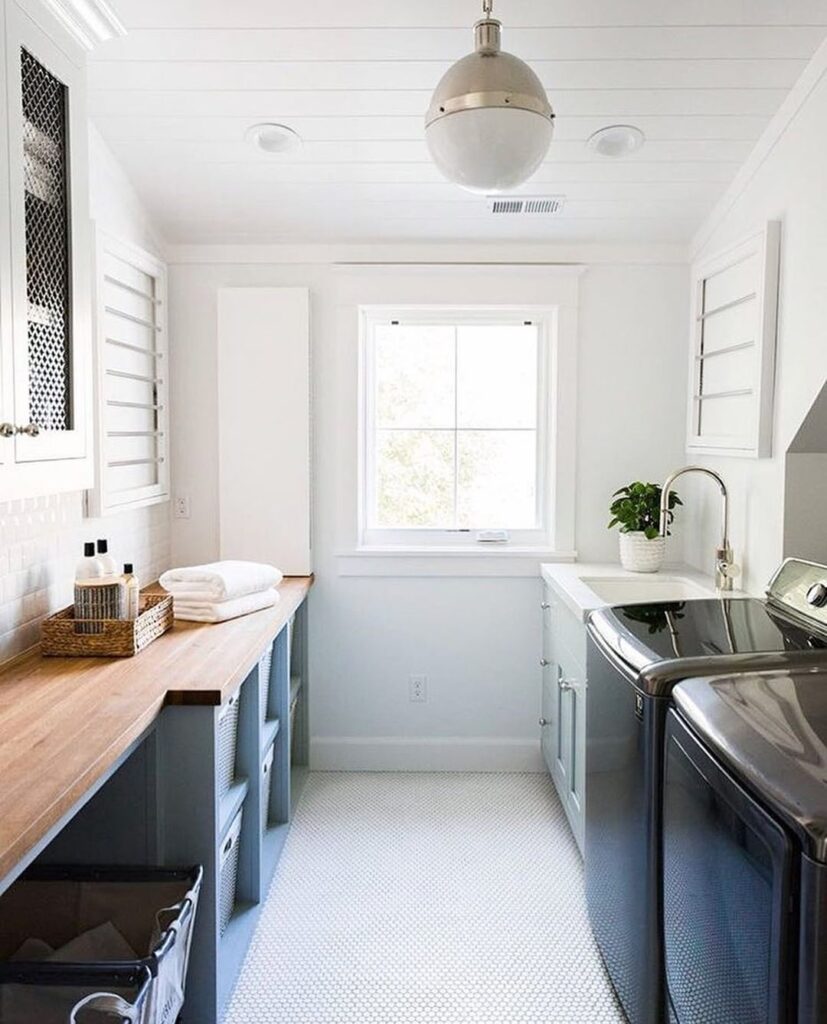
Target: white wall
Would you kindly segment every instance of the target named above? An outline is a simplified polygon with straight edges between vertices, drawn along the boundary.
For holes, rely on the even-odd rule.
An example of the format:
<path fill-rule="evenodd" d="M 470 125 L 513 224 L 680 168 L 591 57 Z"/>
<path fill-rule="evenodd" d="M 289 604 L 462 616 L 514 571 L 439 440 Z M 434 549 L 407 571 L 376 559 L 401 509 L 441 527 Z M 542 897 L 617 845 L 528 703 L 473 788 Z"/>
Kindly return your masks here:
<path fill-rule="evenodd" d="M 85 519 L 83 492 L 48 495 L 29 500 L 0 503 L 0 664 L 38 643 L 42 617 L 71 603 L 74 568 L 84 541 L 106 536 L 110 541 L 110 550 L 117 560 L 134 562 L 139 577 L 149 582 L 169 566 L 170 549 L 168 505 L 156 506 L 99 519 Z M 158 252 L 158 238 L 126 175 L 94 128 L 90 128 L 90 203 L 92 219 L 113 235 Z"/>
<path fill-rule="evenodd" d="M 191 519 L 173 521 L 173 560 L 179 564 L 213 558 L 218 550 L 216 447 L 216 292 L 226 285 L 308 285 L 311 295 L 314 428 L 314 552 L 317 581 L 311 596 L 311 653 L 313 758 L 315 766 L 386 768 L 539 768 L 538 718 L 540 695 L 540 588 L 537 578 L 423 577 L 364 577 L 339 575 L 337 556 L 343 545 L 340 511 L 354 502 L 351 468 L 342 454 L 342 432 L 355 422 L 355 355 L 337 327 L 337 273 L 324 254 L 301 253 L 301 262 L 279 262 L 279 251 L 187 249 L 171 254 L 170 293 L 173 338 L 172 384 L 174 493 L 191 497 Z M 687 293 L 685 268 L 678 252 L 648 265 L 602 254 L 581 276 L 576 537 L 581 559 L 616 559 L 617 537 L 606 531 L 608 497 L 614 489 L 635 476 L 661 480 L 682 458 Z M 429 253 L 399 249 L 373 259 L 481 259 L 480 253 L 455 249 Z M 409 703 L 407 679 L 412 672 L 429 676 L 428 703 Z M 520 278 L 506 267 L 500 294 L 520 293 Z M 507 259 L 502 248 L 488 253 L 487 259 Z M 580 261 L 589 254 L 581 250 L 569 256 Z M 566 254 L 557 252 L 551 258 L 565 263 Z"/>
<path fill-rule="evenodd" d="M 773 456 L 767 459 L 707 458 L 702 461 L 722 474 L 732 493 L 732 536 L 736 559 L 742 563 L 746 588 L 760 593 L 783 556 L 797 554 L 797 538 L 809 545 L 824 518 L 820 505 L 799 509 L 784 531 L 785 486 L 792 485 L 802 464 L 785 479 L 785 454 L 827 377 L 827 289 L 825 279 L 827 244 L 827 146 L 824 139 L 827 120 L 827 51 L 822 46 L 804 81 L 813 88 L 770 149 L 768 138 L 759 144 L 759 153 L 733 191 L 699 233 L 696 250 L 702 257 L 731 245 L 772 218 L 782 221 L 781 260 Z M 686 538 L 688 559 L 707 570 L 714 555 L 719 517 L 718 497 L 715 488 L 701 481 L 685 487 L 693 501 L 692 514 L 684 517 L 692 527 Z"/>

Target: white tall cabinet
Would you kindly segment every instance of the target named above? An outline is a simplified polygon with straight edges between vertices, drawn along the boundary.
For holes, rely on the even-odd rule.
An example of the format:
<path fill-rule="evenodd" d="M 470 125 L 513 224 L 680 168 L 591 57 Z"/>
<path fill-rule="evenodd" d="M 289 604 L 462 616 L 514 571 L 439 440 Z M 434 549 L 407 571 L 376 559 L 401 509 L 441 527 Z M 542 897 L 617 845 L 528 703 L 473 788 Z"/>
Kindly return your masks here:
<path fill-rule="evenodd" d="M 219 527 L 220 557 L 270 562 L 289 575 L 311 574 L 310 364 L 309 291 L 303 287 L 225 287 L 218 291 L 218 416 L 219 458 Z"/>
<path fill-rule="evenodd" d="M 92 337 L 86 112 L 84 54 L 49 13 L 34 0 L 3 0 L 2 17 L 3 90 L 0 105 L 0 422 L 0 500 L 29 497 L 89 487 L 93 476 L 91 413 L 92 391 Z"/>

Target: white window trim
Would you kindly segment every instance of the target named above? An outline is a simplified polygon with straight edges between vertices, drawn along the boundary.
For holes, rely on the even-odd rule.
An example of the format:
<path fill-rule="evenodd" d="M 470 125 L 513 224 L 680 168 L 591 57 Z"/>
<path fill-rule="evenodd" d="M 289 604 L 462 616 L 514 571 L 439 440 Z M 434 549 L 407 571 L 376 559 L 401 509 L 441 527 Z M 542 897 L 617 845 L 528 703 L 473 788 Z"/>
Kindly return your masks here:
<path fill-rule="evenodd" d="M 576 358 L 577 314 L 576 303 L 547 305 L 496 305 L 450 306 L 423 303 L 418 305 L 364 305 L 359 307 L 358 514 L 358 542 L 354 551 L 340 553 L 340 574 L 371 575 L 391 573 L 395 575 L 535 575 L 539 561 L 574 561 L 574 502 L 576 427 Z M 367 403 L 373 392 L 368 355 L 369 331 L 372 323 L 394 319 L 423 322 L 490 322 L 499 318 L 509 322 L 529 320 L 540 323 L 540 372 L 538 386 L 547 388 L 546 421 L 538 430 L 538 460 L 542 460 L 542 471 L 537 474 L 545 493 L 538 495 L 538 530 L 512 532 L 510 541 L 488 546 L 477 541 L 474 534 L 454 534 L 448 531 L 374 531 L 366 528 L 369 447 Z"/>

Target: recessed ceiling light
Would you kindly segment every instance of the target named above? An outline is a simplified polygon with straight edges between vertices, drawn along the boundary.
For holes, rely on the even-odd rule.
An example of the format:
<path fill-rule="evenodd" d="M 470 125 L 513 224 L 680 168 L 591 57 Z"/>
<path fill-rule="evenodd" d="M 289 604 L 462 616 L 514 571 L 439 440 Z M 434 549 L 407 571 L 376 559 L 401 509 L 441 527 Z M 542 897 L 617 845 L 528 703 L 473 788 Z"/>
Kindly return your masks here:
<path fill-rule="evenodd" d="M 276 123 L 259 123 L 248 128 L 245 134 L 245 138 L 262 151 L 272 154 L 280 154 L 294 150 L 301 146 L 302 141 L 300 136 L 292 129 L 284 125 Z"/>
<path fill-rule="evenodd" d="M 588 148 L 602 156 L 617 158 L 627 155 L 641 148 L 645 140 L 645 135 L 640 129 L 632 125 L 612 125 L 599 130 L 590 136 L 586 144 Z"/>

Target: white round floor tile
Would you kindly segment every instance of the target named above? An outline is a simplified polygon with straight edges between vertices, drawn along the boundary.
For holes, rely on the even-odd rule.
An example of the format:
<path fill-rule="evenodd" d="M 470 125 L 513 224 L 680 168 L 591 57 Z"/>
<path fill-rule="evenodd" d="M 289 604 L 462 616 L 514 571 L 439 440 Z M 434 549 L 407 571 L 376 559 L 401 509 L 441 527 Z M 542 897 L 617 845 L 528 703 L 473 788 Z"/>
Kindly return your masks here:
<path fill-rule="evenodd" d="M 544 775 L 515 774 L 311 773 L 226 1019 L 226 1024 L 545 1024 L 622 1024 L 624 1018 L 608 982 L 587 922 L 580 857 L 550 780 Z"/>

